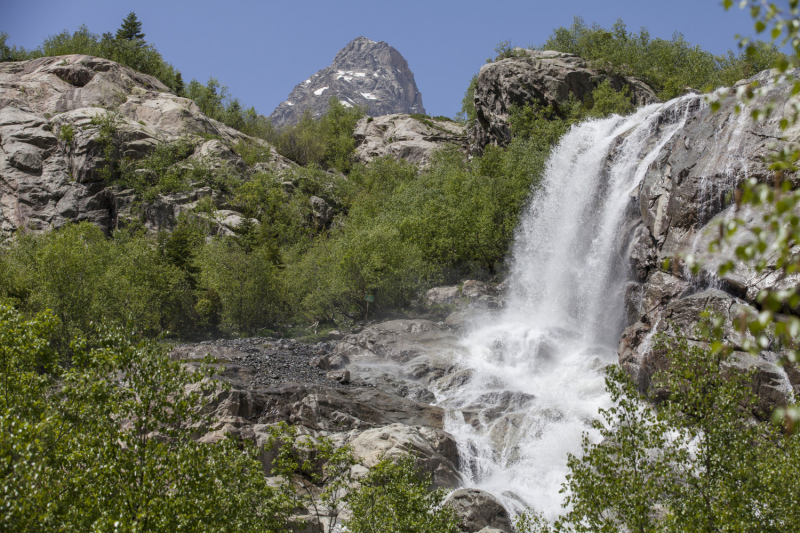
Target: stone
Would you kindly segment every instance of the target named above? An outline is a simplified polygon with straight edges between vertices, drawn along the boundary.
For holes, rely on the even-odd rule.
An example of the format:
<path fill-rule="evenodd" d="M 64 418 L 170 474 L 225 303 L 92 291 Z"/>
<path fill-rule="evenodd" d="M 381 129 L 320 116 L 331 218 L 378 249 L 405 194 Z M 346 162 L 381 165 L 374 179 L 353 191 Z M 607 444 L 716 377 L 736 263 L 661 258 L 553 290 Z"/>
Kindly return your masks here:
<path fill-rule="evenodd" d="M 334 214 L 333 208 L 322 198 L 316 196 L 312 196 L 308 199 L 312 209 L 312 214 L 316 227 L 319 228 L 325 227 L 332 219 Z"/>
<path fill-rule="evenodd" d="M 633 104 L 638 106 L 658 101 L 652 88 L 642 81 L 635 78 L 607 74 L 592 68 L 587 61 L 575 55 L 553 51 L 527 50 L 516 47 L 517 57 L 511 57 L 483 65 L 480 70 L 474 97 L 477 122 L 469 130 L 470 152 L 478 154 L 487 144 L 506 145 L 511 139 L 511 130 L 508 122 L 511 105 L 522 107 L 537 102 L 543 106 L 552 106 L 558 114 L 562 103 L 566 103 L 571 93 L 580 102 L 603 82 L 608 81 L 615 90 L 621 90 L 625 87 L 630 87 Z"/>
<path fill-rule="evenodd" d="M 389 156 L 425 166 L 429 162 L 433 151 L 449 144 L 466 151 L 466 133 L 463 125 L 444 118 L 421 117 L 404 114 L 387 115 L 360 119 L 356 125 L 354 132 L 354 138 L 358 144 L 354 157 L 359 161 L 367 163 L 378 157 Z"/>
<path fill-rule="evenodd" d="M 332 379 L 341 383 L 350 383 L 350 374 L 349 370 L 345 369 L 340 369 L 327 372 L 326 375 L 329 379 Z"/>
<path fill-rule="evenodd" d="M 320 356 L 314 358 L 309 361 L 309 365 L 312 367 L 321 369 L 322 370 L 331 370 L 331 364 L 329 358 L 326 356 Z"/>
<path fill-rule="evenodd" d="M 484 282 L 473 280 L 466 280 L 461 287 L 461 292 L 464 297 L 472 299 L 476 299 L 482 296 L 493 296 L 495 293 L 491 286 Z"/>
<path fill-rule="evenodd" d="M 289 95 L 270 115 L 273 124 L 280 126 L 297 123 L 308 108 L 314 117 L 320 117 L 327 110 L 329 99 L 335 95 L 346 107 L 363 106 L 371 117 L 400 113 L 425 114 L 421 94 L 417 88 L 414 77 L 406 61 L 398 51 L 383 41 L 376 42 L 364 37 L 357 37 L 338 52 L 331 65 L 321 70 L 296 86 Z"/>
<path fill-rule="evenodd" d="M 514 529 L 508 512 L 494 496 L 478 489 L 467 489 L 463 488 L 450 493 L 443 506 L 453 509 L 459 519 L 458 526 L 462 532 L 475 533 L 488 527 L 500 530 L 505 533 L 513 533 Z"/>
<path fill-rule="evenodd" d="M 458 460 L 458 452 L 455 440 L 451 435 L 443 431 L 427 427 L 392 424 L 379 428 L 366 430 L 349 442 L 355 455 L 361 459 L 364 466 L 371 468 L 385 458 L 392 459 L 411 453 L 416 459 L 417 466 L 433 476 L 433 488 L 441 487 L 454 488 L 462 484 L 461 477 L 457 470 Z"/>
<path fill-rule="evenodd" d="M 460 290 L 458 286 L 449 286 L 445 287 L 435 287 L 428 290 L 425 294 L 424 298 L 427 305 L 434 305 L 455 304 L 458 300 L 460 296 Z"/>
<path fill-rule="evenodd" d="M 349 358 L 345 355 L 339 354 L 335 355 L 329 359 L 329 364 L 331 369 L 339 369 L 343 368 L 350 363 Z"/>

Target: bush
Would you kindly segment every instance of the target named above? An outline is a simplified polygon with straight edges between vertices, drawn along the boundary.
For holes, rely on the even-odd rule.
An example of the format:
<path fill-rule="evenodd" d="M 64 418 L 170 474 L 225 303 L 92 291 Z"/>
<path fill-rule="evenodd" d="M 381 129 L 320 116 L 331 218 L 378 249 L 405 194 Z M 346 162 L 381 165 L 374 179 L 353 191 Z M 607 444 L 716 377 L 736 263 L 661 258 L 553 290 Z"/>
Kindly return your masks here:
<path fill-rule="evenodd" d="M 276 266 L 273 262 L 275 258 L 274 249 L 268 246 L 261 246 L 249 251 L 239 244 L 236 240 L 228 238 L 216 238 L 204 247 L 198 261 L 202 271 L 201 280 L 202 286 L 213 291 L 219 296 L 222 306 L 222 325 L 228 332 L 246 336 L 252 335 L 263 329 L 273 326 L 284 316 L 283 293 Z"/>
<path fill-rule="evenodd" d="M 48 233 L 21 237 L 17 244 L 0 252 L 5 257 L 7 268 L 0 275 L 5 281 L 8 296 L 18 295 L 16 301 L 21 308 L 33 314 L 50 309 L 59 320 L 55 335 L 58 348 L 64 349 L 74 335 L 90 333 L 92 323 L 103 321 L 118 325 L 133 324 L 143 334 L 154 336 L 164 331 L 176 331 L 191 301 L 190 289 L 184 274 L 164 260 L 154 244 L 140 238 L 107 240 L 97 227 L 88 223 L 81 223 Z"/>
<path fill-rule="evenodd" d="M 324 169 L 333 168 L 341 172 L 348 172 L 352 166 L 352 156 L 356 146 L 353 133 L 357 121 L 364 115 L 365 111 L 358 107 L 347 107 L 335 97 L 330 97 L 328 111 L 318 119 L 313 117 L 310 110 L 306 110 L 298 123 L 293 125 L 288 125 L 279 130 L 273 130 L 264 137 L 274 145 L 279 153 L 303 166 L 312 164 Z"/>
<path fill-rule="evenodd" d="M 359 480 L 360 488 L 348 497 L 348 501 L 352 515 L 351 519 L 347 522 L 347 530 L 356 533 L 400 532 L 409 533 L 455 533 L 459 531 L 457 517 L 451 508 L 441 507 L 447 493 L 441 489 L 430 492 L 431 475 L 423 475 L 415 465 L 414 457 L 404 456 L 396 460 L 384 459 L 370 469 L 369 473 Z"/>
<path fill-rule="evenodd" d="M 4 400 L 0 407 L 0 492 L 4 495 L 0 515 L 5 531 L 282 531 L 291 526 L 288 519 L 296 504 L 268 485 L 253 447 L 227 440 L 214 444 L 200 444 L 193 439 L 205 422 L 198 412 L 209 386 L 200 384 L 210 373 L 206 367 L 192 373 L 170 360 L 157 344 L 132 342 L 129 332 L 101 327 L 95 332 L 93 344 L 77 338 L 73 343 L 73 358 L 68 366 L 56 367 L 46 342 L 58 320 L 47 312 L 27 321 L 11 308 L 0 306 L 0 397 Z M 23 384 L 25 395 L 17 394 Z"/>

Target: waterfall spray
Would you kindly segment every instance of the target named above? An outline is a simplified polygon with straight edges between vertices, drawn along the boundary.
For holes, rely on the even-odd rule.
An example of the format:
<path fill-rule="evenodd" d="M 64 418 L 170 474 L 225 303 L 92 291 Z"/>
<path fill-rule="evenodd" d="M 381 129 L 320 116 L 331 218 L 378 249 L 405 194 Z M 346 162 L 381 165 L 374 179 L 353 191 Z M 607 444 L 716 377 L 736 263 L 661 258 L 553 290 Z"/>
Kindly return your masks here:
<path fill-rule="evenodd" d="M 551 518 L 560 512 L 564 496 L 558 493 L 567 473 L 567 455 L 580 453 L 583 433 L 588 431 L 592 439 L 591 421 L 610 403 L 604 387 L 603 367 L 616 361 L 616 345 L 624 325 L 623 294 L 628 272 L 624 250 L 623 221 L 643 177 L 663 146 L 680 130 L 700 97 L 692 95 L 643 108 L 631 116 L 588 121 L 573 128 L 552 152 L 541 187 L 524 214 L 515 238 L 508 305 L 501 314 L 469 332 L 464 341 L 466 355 L 459 362 L 471 379 L 465 386 L 437 391 L 440 405 L 447 410 L 446 428 L 459 442 L 462 472 L 468 485 L 494 493 L 512 512 L 529 507 Z"/>

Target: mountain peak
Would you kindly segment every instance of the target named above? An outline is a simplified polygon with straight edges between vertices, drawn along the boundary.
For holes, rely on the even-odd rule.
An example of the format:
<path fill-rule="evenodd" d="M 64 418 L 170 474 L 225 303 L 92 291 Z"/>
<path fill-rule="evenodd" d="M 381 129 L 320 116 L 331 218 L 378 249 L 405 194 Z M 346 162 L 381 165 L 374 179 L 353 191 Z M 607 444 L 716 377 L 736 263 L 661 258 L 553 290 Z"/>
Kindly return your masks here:
<path fill-rule="evenodd" d="M 331 65 L 313 75 L 296 86 L 287 99 L 274 110 L 270 117 L 275 125 L 294 124 L 301 118 L 305 109 L 310 109 L 315 116 L 319 116 L 327 110 L 329 97 L 336 96 L 345 106 L 364 106 L 371 117 L 397 113 L 425 113 L 421 96 L 407 62 L 397 50 L 383 41 L 374 41 L 362 35 L 351 41 L 337 53 Z"/>

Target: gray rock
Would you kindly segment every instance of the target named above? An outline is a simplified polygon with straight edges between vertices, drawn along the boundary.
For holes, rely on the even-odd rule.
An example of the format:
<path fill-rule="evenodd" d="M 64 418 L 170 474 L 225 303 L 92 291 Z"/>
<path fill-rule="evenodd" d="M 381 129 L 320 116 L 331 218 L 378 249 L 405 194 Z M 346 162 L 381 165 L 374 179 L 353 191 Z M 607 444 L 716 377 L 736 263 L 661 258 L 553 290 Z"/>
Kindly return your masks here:
<path fill-rule="evenodd" d="M 350 374 L 349 370 L 345 369 L 338 369 L 327 372 L 326 377 L 332 379 L 341 383 L 350 383 Z"/>
<path fill-rule="evenodd" d="M 453 488 L 461 485 L 462 481 L 457 469 L 458 461 L 458 452 L 456 442 L 451 435 L 443 431 L 426 427 L 392 424 L 381 428 L 366 430 L 349 442 L 355 455 L 361 459 L 364 466 L 371 468 L 384 458 L 393 459 L 410 453 L 415 456 L 418 467 L 433 475 L 433 488 L 444 487 Z"/>
<path fill-rule="evenodd" d="M 333 208 L 322 198 L 315 196 L 311 196 L 309 200 L 312 209 L 312 213 L 315 224 L 319 229 L 325 226 L 332 220 L 334 213 Z"/>
<path fill-rule="evenodd" d="M 230 146 L 244 140 L 267 145 L 204 115 L 193 101 L 176 96 L 158 80 L 108 60 L 82 55 L 69 55 L 0 64 L 0 232 L 9 234 L 23 227 L 36 231 L 58 228 L 69 222 L 89 221 L 108 233 L 124 224 L 136 199 L 132 191 L 120 191 L 106 185 L 102 171 L 109 164 L 98 141 L 99 127 L 92 121 L 106 116 L 106 108 L 114 109 L 118 143 L 117 156 L 140 159 L 159 143 L 189 136 L 198 147 L 192 160 L 202 160 L 215 166 L 230 165 L 238 174 L 291 167 L 290 161 L 272 151 L 269 162 L 260 164 L 259 169 L 247 169 L 240 157 L 230 150 Z M 140 210 L 147 229 L 171 228 L 178 213 L 190 208 L 197 195 L 192 192 L 178 195 L 163 195 Z M 229 212 L 222 217 L 232 223 L 240 222 L 242 216 Z M 232 230 L 231 226 L 223 219 L 218 230 L 222 233 Z M 202 143 L 199 135 L 213 135 L 218 139 Z M 70 140 L 64 135 L 68 127 L 74 132 Z"/>
<path fill-rule="evenodd" d="M 552 105 L 558 114 L 561 105 L 566 102 L 571 94 L 581 101 L 606 79 L 616 91 L 626 86 L 630 88 L 633 104 L 638 105 L 656 102 L 657 98 L 652 88 L 637 78 L 609 75 L 591 68 L 588 62 L 575 55 L 552 51 L 536 51 L 517 48 L 521 56 L 504 59 L 481 66 L 474 98 L 478 121 L 470 130 L 470 150 L 479 154 L 487 144 L 504 145 L 512 139 L 508 121 L 511 105 L 525 106 L 537 101 L 544 106 Z"/>
<path fill-rule="evenodd" d="M 458 489 L 449 495 L 444 505 L 454 510 L 459 520 L 458 525 L 461 531 L 471 533 L 478 532 L 487 527 L 498 529 L 506 533 L 513 533 L 513 528 L 509 514 L 499 501 L 490 494 L 477 489 Z"/>
<path fill-rule="evenodd" d="M 435 287 L 428 290 L 425 294 L 424 300 L 427 305 L 438 305 L 455 304 L 458 300 L 460 296 L 460 290 L 458 286 L 447 286 L 443 287 Z"/>
<path fill-rule="evenodd" d="M 390 156 L 423 165 L 427 164 L 435 150 L 447 144 L 451 144 L 465 150 L 466 146 L 465 128 L 461 124 L 448 120 L 436 118 L 422 118 L 410 116 L 406 114 L 393 114 L 372 118 L 363 118 L 358 122 L 353 134 L 358 144 L 355 154 L 356 159 L 365 163 L 382 156 Z"/>
<path fill-rule="evenodd" d="M 338 52 L 331 65 L 313 75 L 296 86 L 285 101 L 280 104 L 269 116 L 275 125 L 293 124 L 299 121 L 306 109 L 310 110 L 313 116 L 319 117 L 327 110 L 329 98 L 335 95 L 345 106 L 364 106 L 371 117 L 398 113 L 416 113 L 425 114 L 421 94 L 417 89 L 414 77 L 406 61 L 398 51 L 383 41 L 377 42 L 359 36 Z"/>

